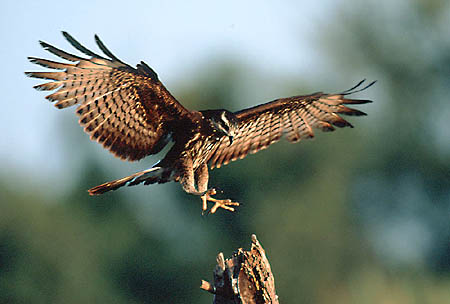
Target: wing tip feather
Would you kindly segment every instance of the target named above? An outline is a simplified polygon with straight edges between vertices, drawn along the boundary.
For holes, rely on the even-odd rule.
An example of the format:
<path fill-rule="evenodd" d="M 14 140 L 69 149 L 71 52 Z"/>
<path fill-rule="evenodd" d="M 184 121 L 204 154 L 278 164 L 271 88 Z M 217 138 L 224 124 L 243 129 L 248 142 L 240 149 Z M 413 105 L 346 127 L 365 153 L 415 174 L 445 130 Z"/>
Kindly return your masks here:
<path fill-rule="evenodd" d="M 366 80 L 367 79 L 362 79 L 358 84 L 351 88 L 340 93 L 340 95 L 344 95 L 343 96 L 352 94 L 360 92 L 365 90 L 369 88 L 374 85 L 377 81 L 376 79 L 365 86 L 361 88 L 361 87 Z"/>

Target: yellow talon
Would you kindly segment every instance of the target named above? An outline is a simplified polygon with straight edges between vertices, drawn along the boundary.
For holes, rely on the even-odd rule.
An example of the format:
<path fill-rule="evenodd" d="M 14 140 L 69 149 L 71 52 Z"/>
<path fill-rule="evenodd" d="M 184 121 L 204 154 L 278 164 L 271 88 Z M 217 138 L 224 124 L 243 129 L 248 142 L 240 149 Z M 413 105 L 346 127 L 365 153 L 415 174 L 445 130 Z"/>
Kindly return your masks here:
<path fill-rule="evenodd" d="M 216 199 L 211 196 L 215 195 L 218 192 L 214 189 L 209 189 L 205 194 L 201 196 L 202 202 L 202 207 L 203 213 L 208 210 L 207 209 L 207 203 L 208 201 L 213 202 L 215 203 L 211 209 L 206 213 L 209 214 L 213 214 L 220 208 L 222 208 L 229 211 L 234 212 L 235 210 L 232 206 L 237 206 L 241 205 L 237 202 L 234 202 L 229 199 Z"/>

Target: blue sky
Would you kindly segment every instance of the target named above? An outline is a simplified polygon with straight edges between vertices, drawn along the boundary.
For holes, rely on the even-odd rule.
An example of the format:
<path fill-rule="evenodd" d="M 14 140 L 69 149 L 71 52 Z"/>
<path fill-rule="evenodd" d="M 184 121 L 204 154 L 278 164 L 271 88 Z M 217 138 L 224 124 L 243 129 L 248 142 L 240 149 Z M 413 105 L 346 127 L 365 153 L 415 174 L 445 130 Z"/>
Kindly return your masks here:
<path fill-rule="evenodd" d="M 66 50 L 74 51 L 61 34 L 61 30 L 67 31 L 88 47 L 96 49 L 93 36 L 97 32 L 105 43 L 118 57 L 132 65 L 143 60 L 153 67 L 166 85 L 175 95 L 177 85 L 190 85 L 188 75 L 197 71 L 200 66 L 212 58 L 225 55 L 247 64 L 260 73 L 273 73 L 284 77 L 297 76 L 321 64 L 314 48 L 314 33 L 325 25 L 328 15 L 332 14 L 336 1 L 323 1 L 314 4 L 308 1 L 265 1 L 155 1 L 102 1 L 76 2 L 70 5 L 66 2 L 42 1 L 9 1 L 3 3 L 0 18 L 0 35 L 2 43 L 0 53 L 3 58 L 1 80 L 3 91 L 3 117 L 0 121 L 3 137 L 0 143 L 0 162 L 10 169 L 21 174 L 33 175 L 33 171 L 42 170 L 56 179 L 65 171 L 63 151 L 58 147 L 61 130 L 55 130 L 57 119 L 76 119 L 71 110 L 59 111 L 54 108 L 44 99 L 45 93 L 35 91 L 31 87 L 40 81 L 24 77 L 23 71 L 41 69 L 25 60 L 27 56 L 40 56 L 51 59 L 55 57 L 42 49 L 37 42 L 42 40 Z M 255 103 L 266 101 L 258 99 Z"/>

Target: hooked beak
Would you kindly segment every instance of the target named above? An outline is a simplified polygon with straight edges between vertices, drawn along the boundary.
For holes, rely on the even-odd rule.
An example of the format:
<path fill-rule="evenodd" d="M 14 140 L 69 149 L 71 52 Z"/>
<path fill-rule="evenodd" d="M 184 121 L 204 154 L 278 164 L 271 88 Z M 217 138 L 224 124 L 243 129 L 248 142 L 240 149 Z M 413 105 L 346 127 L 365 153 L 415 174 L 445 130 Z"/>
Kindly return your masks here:
<path fill-rule="evenodd" d="M 229 146 L 231 146 L 233 142 L 233 137 L 234 139 L 235 134 L 234 130 L 230 130 L 228 133 L 228 137 L 230 142 Z"/>
<path fill-rule="evenodd" d="M 231 135 L 229 135 L 229 139 L 230 143 L 229 146 L 231 146 L 233 142 L 233 136 Z"/>

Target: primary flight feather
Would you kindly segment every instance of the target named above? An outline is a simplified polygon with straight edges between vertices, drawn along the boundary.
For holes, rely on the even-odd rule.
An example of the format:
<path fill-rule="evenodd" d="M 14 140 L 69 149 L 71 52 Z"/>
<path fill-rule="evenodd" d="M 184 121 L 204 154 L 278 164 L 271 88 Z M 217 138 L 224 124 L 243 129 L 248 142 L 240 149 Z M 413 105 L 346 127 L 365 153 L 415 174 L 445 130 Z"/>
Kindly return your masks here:
<path fill-rule="evenodd" d="M 39 42 L 43 48 L 71 64 L 32 57 L 28 57 L 31 62 L 58 71 L 46 72 L 26 72 L 27 76 L 51 80 L 33 87 L 39 90 L 56 91 L 46 97 L 60 109 L 76 105 L 80 124 L 92 139 L 100 143 L 117 157 L 132 161 L 160 152 L 171 140 L 174 144 L 165 157 L 151 168 L 120 179 L 105 183 L 89 190 L 90 195 L 96 195 L 127 186 L 178 181 L 186 192 L 201 197 L 203 211 L 207 211 L 207 201 L 215 203 L 209 212 L 213 213 L 219 208 L 232 211 L 240 204 L 227 199 L 215 199 L 216 190 L 208 188 L 208 163 L 212 169 L 264 149 L 284 136 L 291 142 L 313 137 L 315 129 L 333 131 L 338 128 L 353 126 L 339 115 L 361 116 L 366 113 L 346 106 L 350 104 L 365 104 L 371 100 L 349 99 L 348 95 L 364 90 L 374 84 L 374 81 L 363 87 L 364 79 L 352 88 L 337 94 L 316 93 L 279 99 L 233 113 L 223 109 L 199 111 L 188 110 L 175 99 L 160 81 L 155 71 L 143 62 L 133 67 L 121 61 L 109 51 L 96 34 L 95 41 L 106 57 L 99 55 L 84 47 L 67 32 L 62 33 L 71 45 L 90 58 L 80 57 L 66 52 L 44 42 Z"/>

